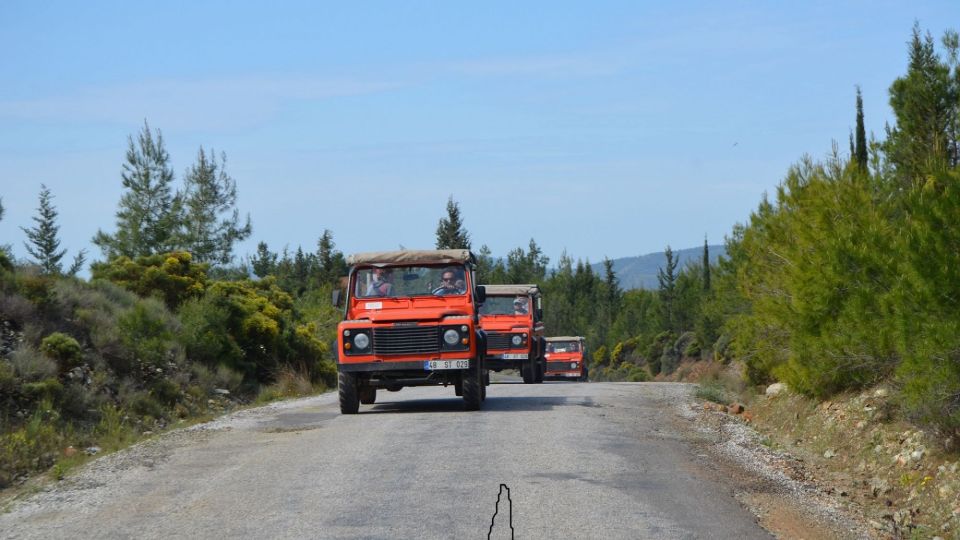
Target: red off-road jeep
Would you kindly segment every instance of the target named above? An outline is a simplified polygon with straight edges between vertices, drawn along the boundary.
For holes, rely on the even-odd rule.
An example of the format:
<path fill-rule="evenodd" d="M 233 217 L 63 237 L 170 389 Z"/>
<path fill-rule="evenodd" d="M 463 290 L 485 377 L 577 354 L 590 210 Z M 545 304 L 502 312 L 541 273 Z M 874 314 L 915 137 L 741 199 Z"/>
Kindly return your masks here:
<path fill-rule="evenodd" d="M 580 336 L 559 336 L 546 338 L 546 377 L 552 379 L 563 379 L 567 380 L 574 379 L 581 381 L 588 381 L 588 374 L 585 338 Z"/>
<path fill-rule="evenodd" d="M 519 369 L 525 383 L 542 383 L 544 379 L 545 367 L 544 353 L 545 349 L 541 291 L 535 283 L 521 285 L 485 285 L 486 299 L 480 310 L 480 324 L 486 335 L 487 343 L 487 368 L 498 372 L 504 369 Z"/>
<path fill-rule="evenodd" d="M 485 345 L 478 323 L 478 306 L 484 301 L 484 288 L 474 284 L 475 258 L 468 250 L 406 251 L 360 253 L 349 256 L 347 261 L 351 268 L 347 281 L 344 321 L 339 324 L 336 344 L 340 409 L 343 414 L 357 414 L 360 403 L 373 404 L 378 389 L 397 391 L 406 386 L 439 385 L 455 387 L 457 396 L 462 395 L 467 410 L 478 410 L 484 398 L 489 377 L 484 361 Z M 341 305 L 340 291 L 334 291 L 334 304 Z"/>

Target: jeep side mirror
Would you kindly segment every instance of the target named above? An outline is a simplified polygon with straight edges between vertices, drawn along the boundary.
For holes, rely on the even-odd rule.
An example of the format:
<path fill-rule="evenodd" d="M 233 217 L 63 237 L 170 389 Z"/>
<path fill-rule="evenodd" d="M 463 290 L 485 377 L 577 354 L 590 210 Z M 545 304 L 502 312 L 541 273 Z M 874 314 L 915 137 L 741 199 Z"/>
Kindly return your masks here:
<path fill-rule="evenodd" d="M 340 307 L 341 305 L 341 290 L 339 289 L 334 289 L 332 292 L 332 304 L 336 307 Z"/>
<path fill-rule="evenodd" d="M 475 300 L 477 304 L 483 304 L 486 299 L 486 295 L 485 286 L 479 284 L 476 288 L 476 296 Z"/>

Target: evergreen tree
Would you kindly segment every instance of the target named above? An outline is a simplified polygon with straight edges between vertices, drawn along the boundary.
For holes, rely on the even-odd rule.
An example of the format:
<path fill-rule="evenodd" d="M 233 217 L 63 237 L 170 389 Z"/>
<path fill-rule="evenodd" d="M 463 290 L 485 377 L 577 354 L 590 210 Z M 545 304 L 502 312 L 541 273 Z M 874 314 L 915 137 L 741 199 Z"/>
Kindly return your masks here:
<path fill-rule="evenodd" d="M 887 128 L 887 138 L 884 149 L 897 174 L 900 185 L 906 188 L 922 180 L 929 171 L 941 169 L 950 164 L 949 149 L 955 147 L 957 141 L 951 140 L 950 127 L 955 124 L 958 111 L 958 79 L 950 77 L 949 66 L 942 61 L 935 50 L 932 36 L 928 33 L 922 37 L 919 26 L 915 24 L 910 45 L 909 62 L 907 74 L 895 80 L 890 89 L 890 104 L 896 118 L 896 126 Z"/>
<path fill-rule="evenodd" d="M 61 261 L 66 253 L 66 249 L 60 250 L 60 241 L 58 237 L 59 227 L 56 222 L 59 214 L 51 201 L 53 197 L 50 191 L 45 185 L 41 185 L 41 191 L 39 197 L 38 215 L 32 218 L 37 225 L 29 229 L 21 227 L 30 242 L 23 242 L 27 252 L 34 258 L 42 273 L 48 275 L 62 275 L 62 266 Z M 68 275 L 73 275 L 81 269 L 85 261 L 85 251 L 81 250 L 68 271 Z"/>
<path fill-rule="evenodd" d="M 861 172 L 866 172 L 868 163 L 868 153 L 864 122 L 863 105 L 861 90 L 857 85 L 856 92 L 856 135 L 853 155 L 858 166 Z"/>
<path fill-rule="evenodd" d="M 709 253 L 709 248 L 706 235 L 705 236 L 702 260 L 702 285 L 704 291 L 709 291 L 711 287 L 711 269 Z"/>
<path fill-rule="evenodd" d="M 438 225 L 436 233 L 436 249 L 471 249 L 471 244 L 469 234 L 464 227 L 462 220 L 458 203 L 456 203 L 451 195 L 448 200 L 446 208 L 447 216 L 440 219 Z"/>
<path fill-rule="evenodd" d="M 621 296 L 621 291 L 619 285 L 619 281 L 614 270 L 614 262 L 605 256 L 603 265 L 605 274 L 604 281 L 606 288 L 607 296 L 606 301 L 612 313 L 618 309 Z"/>
<path fill-rule="evenodd" d="M 270 251 L 266 242 L 258 242 L 256 254 L 250 258 L 250 262 L 254 275 L 260 278 L 264 278 L 268 275 L 275 274 L 277 265 L 278 255 Z"/>
<path fill-rule="evenodd" d="M 121 177 L 124 190 L 116 216 L 116 233 L 110 234 L 98 230 L 93 240 L 108 260 L 122 255 L 132 258 L 169 251 L 175 248 L 176 229 L 179 223 L 179 199 L 171 188 L 174 176 L 164 144 L 162 135 L 158 129 L 154 135 L 146 122 L 135 143 L 132 136 L 128 138 L 128 147 Z"/>
<path fill-rule="evenodd" d="M 226 156 L 222 153 L 218 163 L 216 156 L 208 157 L 202 146 L 198 153 L 197 162 L 185 173 L 183 201 L 184 213 L 180 244 L 188 251 L 192 253 L 196 261 L 226 265 L 233 259 L 233 244 L 250 236 L 252 229 L 249 216 L 241 223 L 238 211 L 235 207 L 237 195 L 236 183 L 225 171 Z"/>
<path fill-rule="evenodd" d="M 333 233 L 326 228 L 318 242 L 317 260 L 318 264 L 318 279 L 320 283 L 336 283 L 340 277 L 347 275 L 348 269 L 343 254 L 339 251 L 335 249 L 335 243 L 333 239 Z"/>
<path fill-rule="evenodd" d="M 676 289 L 676 282 L 677 278 L 676 269 L 679 260 L 674 258 L 671 247 L 668 245 L 665 250 L 666 263 L 665 267 L 658 268 L 659 298 L 660 298 L 663 320 L 667 328 L 672 331 L 678 332 L 677 324 L 676 303 L 677 298 Z"/>

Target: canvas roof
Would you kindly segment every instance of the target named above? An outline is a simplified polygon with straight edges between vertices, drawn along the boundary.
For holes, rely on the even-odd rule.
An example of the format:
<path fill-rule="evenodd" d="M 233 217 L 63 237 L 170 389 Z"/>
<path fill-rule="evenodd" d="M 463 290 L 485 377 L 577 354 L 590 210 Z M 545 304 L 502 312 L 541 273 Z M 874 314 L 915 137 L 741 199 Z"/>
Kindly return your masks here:
<path fill-rule="evenodd" d="M 545 338 L 547 342 L 572 341 L 577 341 L 585 339 L 581 336 L 557 336 L 553 337 L 549 337 Z"/>
<path fill-rule="evenodd" d="M 540 295 L 540 290 L 537 284 L 492 284 L 490 285 L 484 285 L 487 296 L 514 295 L 531 295 L 535 296 Z"/>
<path fill-rule="evenodd" d="M 465 249 L 452 249 L 448 250 L 412 250 L 390 251 L 367 252 L 352 254 L 347 257 L 346 263 L 352 266 L 361 264 L 380 265 L 413 263 L 422 264 L 465 263 L 474 261 L 472 253 Z"/>

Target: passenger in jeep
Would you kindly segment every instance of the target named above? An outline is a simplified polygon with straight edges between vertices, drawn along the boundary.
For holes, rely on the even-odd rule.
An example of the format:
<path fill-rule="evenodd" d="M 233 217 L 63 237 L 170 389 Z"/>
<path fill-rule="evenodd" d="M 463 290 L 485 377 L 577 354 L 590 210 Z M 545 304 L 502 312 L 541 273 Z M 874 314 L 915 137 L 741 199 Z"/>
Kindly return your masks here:
<path fill-rule="evenodd" d="M 464 294 L 465 290 L 458 287 L 458 281 L 462 281 L 457 279 L 456 271 L 452 269 L 445 269 L 441 276 L 441 285 L 433 290 L 432 294 L 440 296 L 447 295 Z"/>
<path fill-rule="evenodd" d="M 518 297 L 513 301 L 514 311 L 514 315 L 525 315 L 529 313 L 527 306 L 527 299 L 523 297 Z"/>
<path fill-rule="evenodd" d="M 380 296 L 393 296 L 392 272 L 390 269 L 378 268 L 374 268 L 371 273 L 372 280 L 368 286 L 365 296 L 371 297 Z"/>

